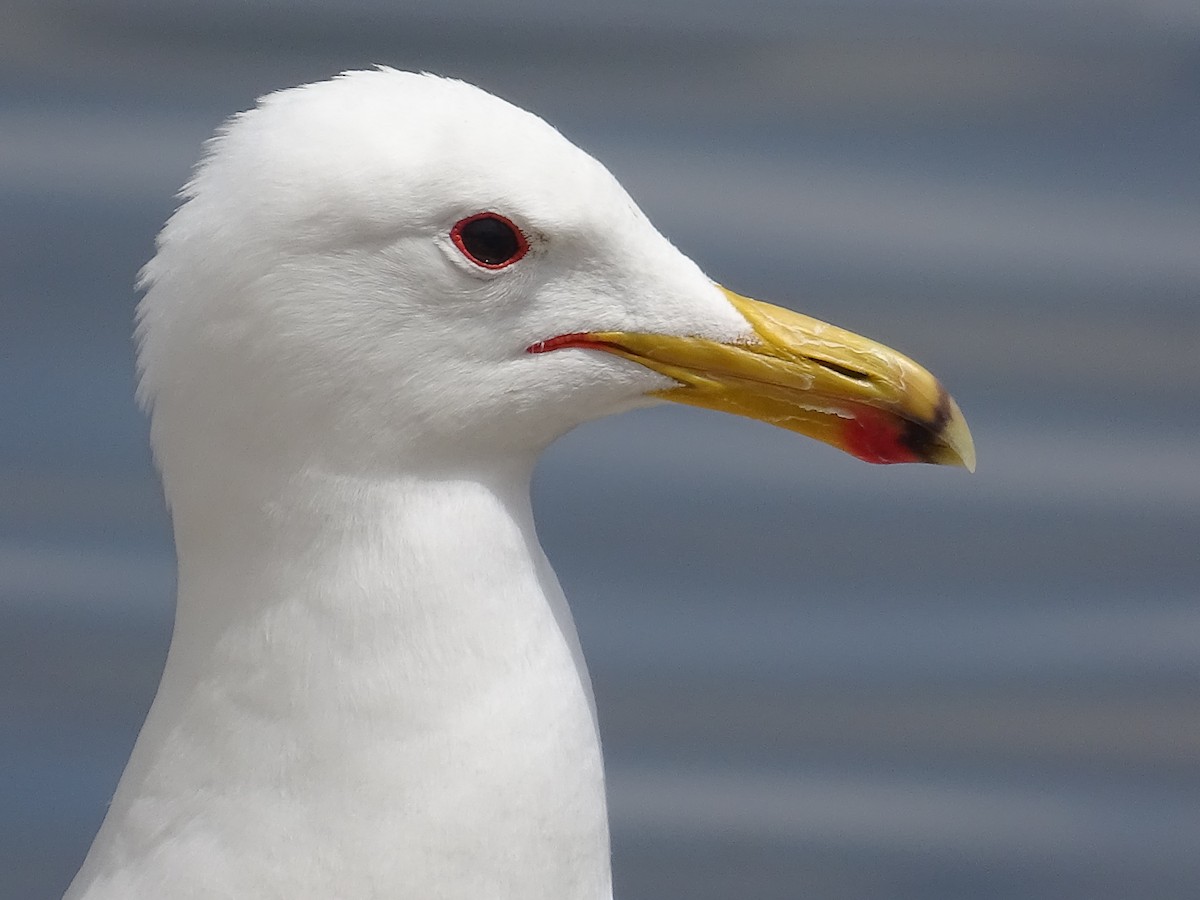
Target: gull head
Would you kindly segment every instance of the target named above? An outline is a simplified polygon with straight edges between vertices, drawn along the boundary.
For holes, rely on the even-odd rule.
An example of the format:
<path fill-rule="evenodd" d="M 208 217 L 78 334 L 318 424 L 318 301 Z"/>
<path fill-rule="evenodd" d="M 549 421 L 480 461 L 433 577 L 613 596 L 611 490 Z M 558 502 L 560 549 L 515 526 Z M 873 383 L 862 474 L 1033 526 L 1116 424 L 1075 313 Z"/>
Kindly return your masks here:
<path fill-rule="evenodd" d="M 873 462 L 975 463 L 971 438 L 956 404 L 927 371 L 894 350 L 799 314 L 743 298 L 717 285 L 657 231 L 606 169 L 540 119 L 463 82 L 380 68 L 272 94 L 226 124 L 210 142 L 143 275 L 138 334 L 141 401 L 152 409 L 152 439 L 165 474 L 233 455 L 294 471 L 307 466 L 352 475 L 465 465 L 484 457 L 529 457 L 577 423 L 665 399 L 752 416 L 813 436 Z"/>

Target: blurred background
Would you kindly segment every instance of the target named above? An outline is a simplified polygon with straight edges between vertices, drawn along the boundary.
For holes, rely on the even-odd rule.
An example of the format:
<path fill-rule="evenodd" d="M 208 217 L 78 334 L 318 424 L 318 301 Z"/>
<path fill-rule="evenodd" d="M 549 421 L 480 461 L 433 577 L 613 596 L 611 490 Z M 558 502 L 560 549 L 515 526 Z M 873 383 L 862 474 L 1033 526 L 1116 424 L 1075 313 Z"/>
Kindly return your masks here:
<path fill-rule="evenodd" d="M 87 851 L 157 683 L 172 620 L 174 562 L 169 528 L 132 391 L 133 282 L 205 136 L 261 93 L 375 62 L 462 76 L 537 112 L 610 166 L 663 231 L 723 284 L 875 336 L 928 364 L 957 396 L 977 438 L 979 472 L 869 465 L 761 424 L 675 407 L 645 411 L 582 427 L 548 452 L 535 493 L 542 539 L 572 600 L 595 679 L 611 783 L 615 876 L 619 900 L 759 898 L 1195 898 L 1200 893 L 1200 7 L 1192 0 L 759 0 L 604 4 L 275 0 L 4 0 L 0 41 L 0 898 L 57 898 Z"/>

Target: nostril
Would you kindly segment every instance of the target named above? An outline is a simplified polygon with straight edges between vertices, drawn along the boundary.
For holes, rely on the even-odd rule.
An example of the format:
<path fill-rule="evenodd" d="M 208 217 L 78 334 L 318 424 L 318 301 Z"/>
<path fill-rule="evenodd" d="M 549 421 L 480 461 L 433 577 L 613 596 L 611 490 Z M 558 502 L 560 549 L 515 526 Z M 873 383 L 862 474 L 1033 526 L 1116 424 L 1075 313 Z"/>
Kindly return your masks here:
<path fill-rule="evenodd" d="M 821 359 L 810 357 L 811 361 L 828 370 L 836 373 L 852 380 L 862 382 L 871 382 L 872 376 L 868 374 L 836 363 Z"/>

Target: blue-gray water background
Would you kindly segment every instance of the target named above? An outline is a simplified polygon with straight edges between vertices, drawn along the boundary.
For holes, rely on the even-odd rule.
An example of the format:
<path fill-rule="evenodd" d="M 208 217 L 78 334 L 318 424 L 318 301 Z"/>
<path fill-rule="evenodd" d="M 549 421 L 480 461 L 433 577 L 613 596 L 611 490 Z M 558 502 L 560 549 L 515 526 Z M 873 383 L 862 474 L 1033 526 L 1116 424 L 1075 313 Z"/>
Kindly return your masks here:
<path fill-rule="evenodd" d="M 540 113 L 609 165 L 663 230 L 721 283 L 873 335 L 927 363 L 956 394 L 977 438 L 980 472 L 864 465 L 818 444 L 754 423 L 673 406 L 581 427 L 546 454 L 536 484 L 539 530 L 573 604 L 596 683 L 611 784 L 616 884 L 621 900 L 760 898 L 1186 898 L 1200 895 L 1200 6 L 1188 0 L 741 2 L 445 4 L 107 0 L 6 0 L 0 32 L 0 898 L 56 898 L 85 854 L 156 685 L 172 618 L 173 562 L 169 530 L 132 393 L 132 283 L 205 136 L 264 91 L 378 62 L 463 76 Z"/>

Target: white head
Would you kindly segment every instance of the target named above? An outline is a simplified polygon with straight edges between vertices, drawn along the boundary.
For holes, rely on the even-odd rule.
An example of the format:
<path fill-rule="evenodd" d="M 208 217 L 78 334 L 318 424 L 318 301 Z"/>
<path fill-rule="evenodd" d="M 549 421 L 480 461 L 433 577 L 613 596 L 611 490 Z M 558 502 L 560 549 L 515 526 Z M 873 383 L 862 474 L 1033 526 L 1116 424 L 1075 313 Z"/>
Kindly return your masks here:
<path fill-rule="evenodd" d="M 488 455 L 533 455 L 550 441 L 582 421 L 647 402 L 650 394 L 767 418 L 880 461 L 931 459 L 960 440 L 941 390 L 930 377 L 915 390 L 908 360 L 833 328 L 728 294 L 657 232 L 607 170 L 540 119 L 462 82 L 381 68 L 277 93 L 229 122 L 211 142 L 141 279 L 146 293 L 139 309 L 141 400 L 153 409 L 152 439 L 170 491 L 173 469 L 191 470 L 216 457 L 269 460 L 273 470 L 319 469 L 349 475 L 457 465 Z M 471 255 L 471 218 L 486 212 L 501 241 L 492 265 Z M 567 345 L 561 352 L 527 353 L 539 341 L 580 332 L 606 336 L 602 345 Z M 858 416 L 869 431 L 867 444 L 842 431 Z M 768 398 L 746 386 L 776 380 Z M 749 373 L 770 355 L 774 374 Z M 888 419 L 882 445 L 873 416 Z M 781 391 L 798 398 L 781 411 Z"/>
<path fill-rule="evenodd" d="M 563 333 L 616 330 L 694 334 L 729 341 L 750 336 L 750 326 L 700 270 L 658 233 L 607 170 L 541 120 L 463 82 L 384 69 L 358 72 L 268 96 L 253 110 L 234 117 L 212 141 L 141 278 L 147 292 L 139 309 L 141 400 L 153 408 L 153 440 L 168 474 L 175 455 L 188 453 L 197 437 L 295 464 L 324 466 L 346 474 L 455 462 L 485 453 L 534 451 L 582 421 L 645 402 L 648 392 L 672 385 L 665 376 L 610 354 L 584 351 L 530 354 L 530 345 Z M 515 226 L 529 250 L 510 264 L 491 268 L 470 259 L 468 241 L 454 241 L 455 225 L 481 213 L 495 213 Z"/>

